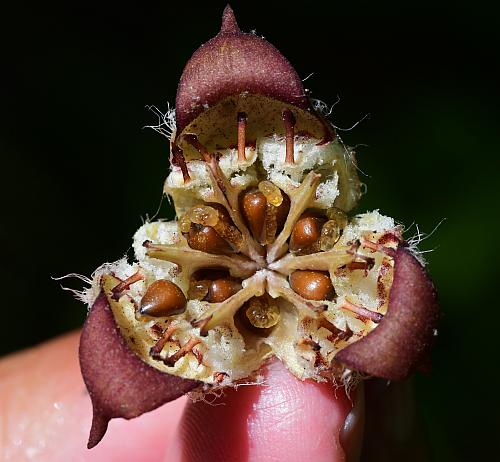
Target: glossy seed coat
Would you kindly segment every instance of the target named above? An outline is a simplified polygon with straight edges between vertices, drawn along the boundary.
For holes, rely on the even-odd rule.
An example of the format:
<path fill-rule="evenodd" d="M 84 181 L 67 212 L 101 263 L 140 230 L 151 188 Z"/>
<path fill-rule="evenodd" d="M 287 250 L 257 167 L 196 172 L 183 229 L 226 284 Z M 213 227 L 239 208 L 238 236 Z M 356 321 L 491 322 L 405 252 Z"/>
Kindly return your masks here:
<path fill-rule="evenodd" d="M 290 286 L 294 291 L 307 300 L 315 300 L 319 301 L 324 300 L 329 300 L 333 299 L 335 295 L 335 291 L 328 272 L 319 271 L 297 270 L 290 275 Z"/>
<path fill-rule="evenodd" d="M 168 280 L 160 279 L 151 284 L 142 298 L 140 308 L 141 314 L 157 317 L 162 316 L 169 316 L 181 313 L 185 311 L 187 300 L 181 289 L 175 284 Z"/>

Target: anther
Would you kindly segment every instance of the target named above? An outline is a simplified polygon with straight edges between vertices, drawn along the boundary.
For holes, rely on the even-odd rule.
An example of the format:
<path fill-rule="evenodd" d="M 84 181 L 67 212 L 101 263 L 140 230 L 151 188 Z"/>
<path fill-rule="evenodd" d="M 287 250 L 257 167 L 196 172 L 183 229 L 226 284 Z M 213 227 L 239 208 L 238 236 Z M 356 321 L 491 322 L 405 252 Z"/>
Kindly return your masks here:
<path fill-rule="evenodd" d="M 294 163 L 294 132 L 296 121 L 295 117 L 293 113 L 290 109 L 284 109 L 282 112 L 282 117 L 285 127 L 286 150 L 286 154 L 285 163 Z"/>
<path fill-rule="evenodd" d="M 240 112 L 237 114 L 238 130 L 237 134 L 238 146 L 238 159 L 241 163 L 246 160 L 245 154 L 246 140 L 246 134 L 247 116 L 245 112 Z"/>
<path fill-rule="evenodd" d="M 240 251 L 243 245 L 243 237 L 241 233 L 238 229 L 234 224 L 226 208 L 220 204 L 215 203 L 210 205 L 218 214 L 218 220 L 213 227 L 217 234 L 226 241 L 231 244 L 236 251 Z"/>
<path fill-rule="evenodd" d="M 182 149 L 176 145 L 172 145 L 172 164 L 180 168 L 183 176 L 184 183 L 190 182 L 190 177 L 185 160 Z"/>
<path fill-rule="evenodd" d="M 262 193 L 270 204 L 276 207 L 278 207 L 282 204 L 283 200 L 283 196 L 281 191 L 276 185 L 269 181 L 266 180 L 259 183 L 258 188 Z"/>
<path fill-rule="evenodd" d="M 203 205 L 199 205 L 190 208 L 186 214 L 187 218 L 193 223 L 205 226 L 209 226 L 214 227 L 219 221 L 219 215 L 218 211 L 214 208 L 209 206 Z"/>

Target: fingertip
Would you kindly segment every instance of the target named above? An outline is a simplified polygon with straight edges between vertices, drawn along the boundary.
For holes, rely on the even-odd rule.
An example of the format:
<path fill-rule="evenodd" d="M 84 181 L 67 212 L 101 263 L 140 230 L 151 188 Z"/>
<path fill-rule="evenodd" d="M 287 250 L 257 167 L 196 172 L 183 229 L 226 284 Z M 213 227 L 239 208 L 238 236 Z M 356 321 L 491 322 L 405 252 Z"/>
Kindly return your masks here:
<path fill-rule="evenodd" d="M 223 397 L 210 404 L 206 402 L 188 403 L 170 454 L 169 461 L 244 460 L 268 461 L 285 460 L 344 461 L 345 457 L 339 438 L 346 417 L 353 405 L 342 388 L 335 389 L 330 383 L 302 382 L 291 375 L 278 360 L 267 365 L 265 384 L 258 386 L 244 386 L 226 391 Z"/>
<path fill-rule="evenodd" d="M 79 333 L 71 333 L 24 351 L 10 355 L 0 361 L 0 405 L 2 442 L 0 452 L 6 460 L 20 461 L 29 460 L 57 462 L 70 460 L 93 461 L 107 461 L 146 460 L 152 462 L 162 460 L 178 425 L 185 403 L 184 397 L 133 420 L 113 419 L 105 438 L 94 448 L 88 451 L 87 443 L 92 417 L 92 406 L 81 376 L 78 361 Z"/>

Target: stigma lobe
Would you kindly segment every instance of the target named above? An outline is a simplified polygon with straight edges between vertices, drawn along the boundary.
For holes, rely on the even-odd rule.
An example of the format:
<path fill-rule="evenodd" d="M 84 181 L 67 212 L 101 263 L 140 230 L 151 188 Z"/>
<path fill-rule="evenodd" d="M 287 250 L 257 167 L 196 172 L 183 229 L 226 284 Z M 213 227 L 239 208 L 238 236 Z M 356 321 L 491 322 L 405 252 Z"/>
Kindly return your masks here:
<path fill-rule="evenodd" d="M 392 380 L 401 380 L 407 378 L 409 374 L 423 362 L 431 348 L 437 327 L 439 310 L 435 288 L 423 266 L 407 248 L 400 246 L 396 252 L 393 283 L 391 287 L 387 313 L 376 329 L 372 331 L 365 337 L 346 347 L 336 355 L 336 359 L 351 368 L 375 376 Z"/>
<path fill-rule="evenodd" d="M 227 97 L 246 92 L 269 97 L 310 112 L 311 107 L 299 76 L 287 59 L 271 44 L 257 35 L 241 32 L 232 10 L 228 4 L 223 13 L 221 30 L 217 35 L 199 48 L 185 66 L 177 91 L 176 102 L 176 121 L 178 135 L 202 112 Z"/>
<path fill-rule="evenodd" d="M 109 420 L 116 417 L 133 418 L 158 407 L 183 395 L 199 385 L 198 381 L 185 379 L 162 372 L 146 364 L 130 350 L 115 321 L 110 305 L 104 292 L 102 291 L 91 308 L 82 331 L 79 349 L 79 356 L 82 375 L 92 401 L 93 411 L 93 419 L 88 444 L 89 449 L 98 444 L 106 432 Z"/>

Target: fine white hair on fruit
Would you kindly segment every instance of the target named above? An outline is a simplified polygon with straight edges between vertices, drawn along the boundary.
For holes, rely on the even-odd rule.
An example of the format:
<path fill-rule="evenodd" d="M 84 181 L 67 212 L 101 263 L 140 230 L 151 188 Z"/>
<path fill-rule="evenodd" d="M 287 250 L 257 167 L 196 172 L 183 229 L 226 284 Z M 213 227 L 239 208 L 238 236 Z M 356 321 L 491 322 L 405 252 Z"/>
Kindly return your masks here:
<path fill-rule="evenodd" d="M 340 101 L 341 100 L 339 95 L 337 95 L 337 99 L 334 103 L 330 105 L 323 101 L 319 99 L 313 98 L 310 99 L 312 105 L 315 111 L 316 111 L 324 117 L 326 118 L 330 116 L 332 113 L 334 108 Z"/>
<path fill-rule="evenodd" d="M 167 103 L 167 110 L 163 113 L 158 107 L 154 105 L 149 105 L 145 107 L 152 112 L 157 116 L 158 120 L 156 125 L 147 125 L 142 128 L 149 128 L 154 130 L 164 136 L 169 140 L 170 140 L 172 136 L 176 129 L 175 108 L 171 107 L 169 103 Z"/>
<path fill-rule="evenodd" d="M 84 283 L 90 287 L 85 287 L 80 290 L 67 287 L 61 284 L 60 286 L 63 290 L 68 291 L 72 293 L 76 299 L 88 305 L 89 296 L 88 292 L 92 285 L 92 279 L 84 275 L 77 273 L 70 273 L 65 275 L 57 277 L 53 276 L 51 278 L 52 280 L 59 281 L 66 279 L 70 279 L 75 278 L 80 280 L 84 282 Z"/>
<path fill-rule="evenodd" d="M 134 274 L 137 270 L 137 265 L 131 265 L 127 262 L 127 258 L 125 256 L 114 262 L 106 262 L 101 265 L 88 277 L 84 275 L 76 273 L 71 273 L 58 277 L 52 277 L 52 279 L 57 281 L 74 278 L 81 280 L 88 286 L 79 290 L 61 285 L 61 288 L 72 293 L 76 299 L 86 304 L 89 310 L 92 305 L 101 291 L 100 277 L 104 274 L 114 273 L 119 277 L 124 279 Z"/>
<path fill-rule="evenodd" d="M 430 238 L 438 229 L 447 218 L 442 218 L 436 225 L 430 233 L 426 233 L 421 231 L 419 225 L 414 222 L 403 232 L 408 233 L 412 227 L 415 226 L 416 231 L 407 241 L 409 251 L 412 253 L 423 266 L 426 266 L 427 264 L 424 254 L 432 252 L 437 248 L 422 250 L 417 247 L 424 241 Z"/>
<path fill-rule="evenodd" d="M 339 95 L 337 95 L 337 99 L 333 104 L 329 104 L 322 100 L 314 98 L 309 99 L 315 111 L 325 118 L 332 127 L 338 131 L 350 131 L 357 127 L 363 121 L 371 115 L 369 113 L 365 114 L 362 118 L 349 127 L 345 128 L 340 127 L 332 123 L 328 118 L 333 112 L 335 106 L 340 103 L 341 99 Z M 353 147 L 350 147 L 345 144 L 337 132 L 337 139 L 338 141 L 344 149 L 344 158 L 345 164 L 354 164 L 356 170 L 368 178 L 369 175 L 362 171 L 354 160 L 356 149 L 359 144 Z M 366 189 L 366 185 L 362 184 L 365 189 Z M 362 193 L 365 194 L 366 190 Z"/>

